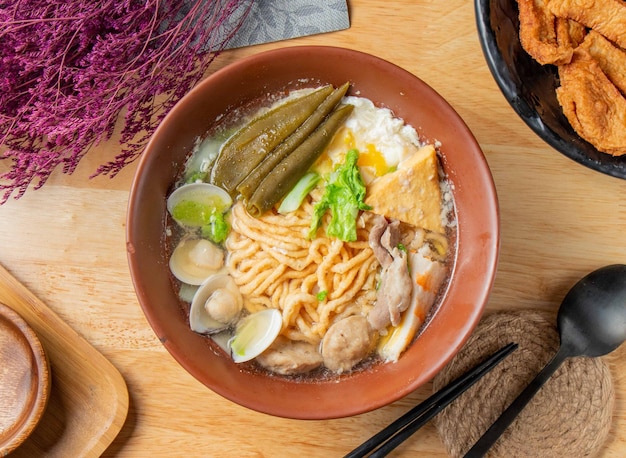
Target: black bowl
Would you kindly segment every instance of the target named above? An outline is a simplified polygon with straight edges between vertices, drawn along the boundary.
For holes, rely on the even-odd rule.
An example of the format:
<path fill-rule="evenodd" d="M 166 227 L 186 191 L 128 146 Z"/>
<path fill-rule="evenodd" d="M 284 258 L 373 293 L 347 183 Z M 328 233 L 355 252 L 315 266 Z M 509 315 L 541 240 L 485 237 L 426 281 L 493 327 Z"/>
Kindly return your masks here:
<path fill-rule="evenodd" d="M 572 128 L 558 103 L 555 90 L 559 85 L 557 67 L 552 65 L 541 65 L 525 52 L 519 40 L 519 20 L 517 0 L 475 0 L 475 12 L 479 38 L 489 69 L 508 102 L 526 124 L 541 138 L 558 151 L 573 160 L 589 168 L 614 177 L 626 179 L 626 156 L 616 157 L 600 152 L 592 145 L 581 138 Z"/>

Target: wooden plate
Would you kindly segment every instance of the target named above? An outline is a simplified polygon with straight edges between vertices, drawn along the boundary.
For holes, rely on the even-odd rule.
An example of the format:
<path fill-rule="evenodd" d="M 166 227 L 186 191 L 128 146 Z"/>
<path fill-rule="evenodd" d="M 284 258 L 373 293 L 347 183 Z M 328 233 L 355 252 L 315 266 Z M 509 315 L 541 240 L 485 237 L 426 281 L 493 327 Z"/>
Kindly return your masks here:
<path fill-rule="evenodd" d="M 124 379 L 111 362 L 79 335 L 51 309 L 0 265 L 0 302 L 11 306 L 36 332 L 48 355 L 51 368 L 51 386 L 48 404 L 38 425 L 24 442 L 10 455 L 16 458 L 47 457 L 45 458 L 89 457 L 100 457 L 120 431 L 126 419 L 129 399 L 128 392 Z"/>
<path fill-rule="evenodd" d="M 0 456 L 4 456 L 11 452 L 23 442 L 31 433 L 39 421 L 46 407 L 49 395 L 50 387 L 49 364 L 43 347 L 37 336 L 30 326 L 23 320 L 19 314 L 5 304 L 0 303 Z"/>

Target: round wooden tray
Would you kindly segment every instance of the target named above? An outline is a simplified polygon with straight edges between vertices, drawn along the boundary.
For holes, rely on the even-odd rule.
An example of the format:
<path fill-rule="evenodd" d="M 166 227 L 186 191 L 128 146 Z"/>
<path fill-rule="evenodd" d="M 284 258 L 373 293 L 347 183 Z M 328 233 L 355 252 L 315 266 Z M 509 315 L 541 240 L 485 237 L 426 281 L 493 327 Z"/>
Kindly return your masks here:
<path fill-rule="evenodd" d="M 45 409 L 50 391 L 50 383 L 49 364 L 44 349 L 35 333 L 19 314 L 9 307 L 0 302 L 0 456 L 4 456 L 10 453 L 22 443 L 30 434 L 37 424 Z"/>

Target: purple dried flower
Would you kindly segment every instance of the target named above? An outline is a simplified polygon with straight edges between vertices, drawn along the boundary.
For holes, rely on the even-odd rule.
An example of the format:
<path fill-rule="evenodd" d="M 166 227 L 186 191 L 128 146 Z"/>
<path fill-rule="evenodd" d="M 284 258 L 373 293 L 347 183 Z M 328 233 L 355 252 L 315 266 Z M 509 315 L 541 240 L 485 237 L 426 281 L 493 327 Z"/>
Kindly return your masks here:
<path fill-rule="evenodd" d="M 9 171 L 0 176 L 1 205 L 14 193 L 16 199 L 22 196 L 32 182 L 36 190 L 44 185 L 54 169 L 60 166 L 64 173 L 71 174 L 90 147 L 110 137 L 120 114 L 126 112 L 121 133 L 122 152 L 112 160 L 95 171 L 94 176 L 102 174 L 112 177 L 140 156 L 148 138 L 171 107 L 196 84 L 245 19 L 253 0 L 104 0 L 96 2 L 81 0 L 9 0 L 0 4 L 0 146 L 0 159 L 12 162 Z"/>

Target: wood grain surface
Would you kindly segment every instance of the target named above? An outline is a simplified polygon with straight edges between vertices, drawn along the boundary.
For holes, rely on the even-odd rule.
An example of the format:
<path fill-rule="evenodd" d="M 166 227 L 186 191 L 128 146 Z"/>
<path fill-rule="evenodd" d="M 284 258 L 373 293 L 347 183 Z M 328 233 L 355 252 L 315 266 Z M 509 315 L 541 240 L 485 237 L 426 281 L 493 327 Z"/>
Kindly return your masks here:
<path fill-rule="evenodd" d="M 4 456 L 19 446 L 29 437 L 41 418 L 47 406 L 51 385 L 50 380 L 49 361 L 43 346 L 33 328 L 11 307 L 0 302 L 0 441 L 0 455 Z"/>
<path fill-rule="evenodd" d="M 34 429 L 30 428 L 31 432 L 11 456 L 28 458 L 42 456 L 62 458 L 84 456 L 100 456 L 109 446 L 124 424 L 128 410 L 128 392 L 124 380 L 112 363 L 101 354 L 4 268 L 0 265 L 0 302 L 16 312 L 34 333 L 45 351 L 50 368 L 45 380 L 48 396 L 46 409 L 38 412 L 41 418 Z"/>
<path fill-rule="evenodd" d="M 129 411 L 125 424 L 103 456 L 158 456 L 317 457 L 341 456 L 428 396 L 433 386 L 429 384 L 385 408 L 350 418 L 325 421 L 294 421 L 249 411 L 214 394 L 186 373 L 163 348 L 142 314 L 132 287 L 126 259 L 125 234 L 126 207 L 135 165 L 129 166 L 113 179 L 103 177 L 89 178 L 100 164 L 111 160 L 120 150 L 116 137 L 89 152 L 73 175 L 55 173 L 43 188 L 0 206 L 0 263 L 119 369 L 129 389 Z M 420 77 L 448 100 L 470 127 L 483 150 L 493 174 L 500 202 L 502 237 L 499 267 L 488 310 L 540 309 L 556 312 L 565 292 L 583 275 L 605 264 L 626 263 L 626 182 L 588 169 L 564 157 L 538 138 L 517 116 L 502 95 L 489 72 L 478 41 L 472 2 L 465 0 L 355 0 L 350 2 L 351 26 L 348 30 L 224 52 L 212 65 L 211 72 L 245 56 L 277 47 L 299 45 L 330 45 L 362 50 L 393 62 Z M 607 357 L 614 380 L 617 397 L 612 429 L 601 455 L 605 457 L 626 456 L 626 345 Z M 447 456 L 434 426 L 428 425 L 395 451 L 395 456 Z M 0 172 L 9 166 L 0 162 Z"/>

